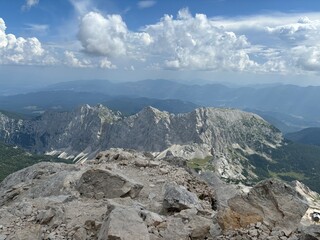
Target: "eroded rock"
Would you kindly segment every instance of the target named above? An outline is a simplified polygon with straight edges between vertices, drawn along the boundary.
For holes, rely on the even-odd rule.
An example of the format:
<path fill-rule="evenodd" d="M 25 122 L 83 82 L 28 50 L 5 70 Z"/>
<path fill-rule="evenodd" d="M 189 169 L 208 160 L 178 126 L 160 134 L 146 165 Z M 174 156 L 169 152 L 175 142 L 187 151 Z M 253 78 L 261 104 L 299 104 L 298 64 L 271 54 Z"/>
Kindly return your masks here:
<path fill-rule="evenodd" d="M 172 182 L 165 184 L 164 188 L 165 194 L 164 192 L 163 207 L 163 211 L 166 212 L 178 212 L 185 209 L 189 209 L 193 208 L 200 209 L 202 208 L 199 202 L 199 200 L 195 193 L 190 192 L 186 189 L 184 187 L 180 186 L 173 182 Z"/>
<path fill-rule="evenodd" d="M 91 198 L 99 198 L 97 199 L 106 198 L 114 198 L 130 196 L 131 198 L 135 198 L 139 193 L 144 186 L 131 180 L 121 175 L 112 172 L 108 170 L 96 169 L 91 169 L 83 173 L 79 181 L 77 188 L 81 196 Z"/>
<path fill-rule="evenodd" d="M 244 195 L 238 195 L 232 198 L 228 201 L 229 209 L 219 212 L 219 222 L 223 229 L 234 229 L 244 227 L 250 224 L 254 224 L 262 221 L 273 227 L 278 227 L 282 229 L 287 236 L 296 229 L 302 217 L 308 208 L 308 205 L 304 197 L 289 185 L 279 180 L 273 179 L 269 179 L 261 182 L 252 188 L 248 194 Z"/>

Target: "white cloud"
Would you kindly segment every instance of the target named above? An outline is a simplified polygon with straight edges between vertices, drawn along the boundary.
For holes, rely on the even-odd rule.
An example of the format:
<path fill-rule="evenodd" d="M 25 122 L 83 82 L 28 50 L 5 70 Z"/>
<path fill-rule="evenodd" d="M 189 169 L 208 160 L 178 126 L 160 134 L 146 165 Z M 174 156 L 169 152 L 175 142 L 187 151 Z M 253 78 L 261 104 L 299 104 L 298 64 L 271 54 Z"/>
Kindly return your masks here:
<path fill-rule="evenodd" d="M 100 68 L 107 69 L 116 69 L 117 67 L 113 64 L 112 63 L 108 58 L 103 58 L 100 62 Z"/>
<path fill-rule="evenodd" d="M 153 41 L 148 50 L 155 54 L 160 54 L 165 57 L 164 66 L 171 69 L 183 69 L 212 70 L 221 69 L 238 71 L 247 70 L 257 66 L 255 62 L 251 60 L 248 53 L 251 47 L 245 36 L 233 33 L 217 26 L 203 14 L 197 14 L 193 17 L 188 10 L 184 9 L 178 12 L 178 16 L 175 20 L 172 16 L 166 15 L 157 24 L 146 26 L 144 31 L 152 37 Z"/>
<path fill-rule="evenodd" d="M 123 21 L 120 15 L 109 15 L 105 19 L 101 14 L 94 12 L 90 12 L 83 17 L 80 24 L 80 28 L 78 36 L 85 50 L 89 53 L 108 56 L 108 57 L 126 55 L 127 50 L 126 38 L 128 31 L 126 24 Z"/>
<path fill-rule="evenodd" d="M 318 20 L 312 21 L 307 17 L 303 17 L 294 22 L 284 25 L 280 25 L 273 27 L 266 27 L 267 32 L 274 35 L 278 37 L 287 43 L 289 42 L 295 44 L 299 43 L 300 42 L 306 41 L 310 43 L 312 41 L 318 41 L 320 38 L 320 21 Z"/>
<path fill-rule="evenodd" d="M 152 0 L 146 0 L 142 1 L 139 1 L 137 4 L 140 9 L 150 8 L 151 7 L 155 5 L 156 3 L 156 1 Z"/>
<path fill-rule="evenodd" d="M 250 45 L 245 36 L 238 36 L 232 32 L 226 31 L 218 27 L 203 14 L 197 14 L 194 18 L 186 9 L 180 11 L 176 20 L 172 16 L 166 15 L 156 24 L 146 26 L 142 31 L 138 32 L 129 31 L 125 23 L 122 19 L 120 15 L 108 15 L 105 17 L 99 13 L 91 12 L 82 17 L 78 37 L 87 53 L 105 56 L 110 58 L 125 57 L 142 61 L 161 61 L 163 68 L 176 69 L 186 69 L 209 70 L 221 69 L 232 70 L 246 70 L 258 65 L 250 59 L 249 54 Z"/>
<path fill-rule="evenodd" d="M 78 37 L 85 51 L 91 54 L 110 57 L 110 58 L 123 57 L 127 57 L 141 59 L 140 54 L 144 51 L 144 47 L 150 45 L 153 41 L 150 35 L 144 32 L 130 32 L 125 23 L 120 15 L 108 15 L 105 17 L 96 12 L 90 12 L 81 19 L 80 27 Z"/>
<path fill-rule="evenodd" d="M 4 20 L 0 17 L 0 64 L 19 64 L 38 65 L 48 63 L 53 61 L 47 55 L 40 42 L 37 38 L 27 38 L 17 37 L 12 34 L 6 34 L 6 26 Z"/>
<path fill-rule="evenodd" d="M 83 68 L 88 67 L 92 67 L 91 62 L 90 60 L 84 59 L 80 60 L 76 57 L 74 52 L 69 51 L 65 51 L 64 56 L 65 54 L 66 63 L 65 63 L 67 66 Z"/>
<path fill-rule="evenodd" d="M 28 10 L 35 6 L 39 4 L 39 0 L 26 0 L 25 4 L 22 6 L 22 10 Z"/>

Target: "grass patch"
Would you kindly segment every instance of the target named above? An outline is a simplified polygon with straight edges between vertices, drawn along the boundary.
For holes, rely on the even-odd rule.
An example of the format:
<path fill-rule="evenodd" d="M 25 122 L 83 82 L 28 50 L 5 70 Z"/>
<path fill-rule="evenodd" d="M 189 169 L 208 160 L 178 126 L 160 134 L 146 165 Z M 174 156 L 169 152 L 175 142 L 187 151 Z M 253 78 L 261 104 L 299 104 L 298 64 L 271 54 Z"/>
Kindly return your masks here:
<path fill-rule="evenodd" d="M 207 170 L 214 171 L 214 168 L 211 161 L 212 160 L 212 156 L 207 156 L 207 157 L 202 159 L 198 158 L 196 158 L 192 159 L 187 162 L 187 166 L 192 169 L 195 169 L 197 171 L 203 170 Z"/>
<path fill-rule="evenodd" d="M 289 172 L 275 172 L 269 171 L 270 176 L 274 178 L 290 178 L 294 180 L 297 180 L 302 181 L 307 179 L 309 178 L 305 177 L 305 174 L 304 173 L 294 172 L 293 171 Z"/>

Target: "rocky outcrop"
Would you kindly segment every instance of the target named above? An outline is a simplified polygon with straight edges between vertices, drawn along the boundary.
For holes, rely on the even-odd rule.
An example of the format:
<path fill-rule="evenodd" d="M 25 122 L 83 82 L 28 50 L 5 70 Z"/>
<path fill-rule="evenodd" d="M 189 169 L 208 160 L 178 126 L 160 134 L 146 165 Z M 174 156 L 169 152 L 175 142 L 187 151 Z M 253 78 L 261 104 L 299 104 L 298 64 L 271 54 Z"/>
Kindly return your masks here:
<path fill-rule="evenodd" d="M 206 182 L 183 167 L 175 166 L 175 162 L 170 163 L 154 159 L 149 153 L 130 150 L 112 149 L 98 154 L 95 159 L 72 165 L 53 163 L 41 163 L 12 174 L 0 183 L 0 239 L 73 239 L 77 240 L 88 239 L 112 239 L 129 240 L 133 239 L 152 240 L 190 239 L 227 240 L 231 239 L 284 240 L 318 239 L 319 229 L 317 225 L 304 225 L 305 221 L 300 222 L 310 204 L 303 195 L 316 196 L 300 183 L 287 184 L 278 180 L 270 179 L 259 183 L 247 193 L 241 192 L 238 186 L 230 186 L 217 180 L 214 175 L 206 176 Z M 231 195 L 222 193 L 231 189 Z"/>
<path fill-rule="evenodd" d="M 221 227 L 226 230 L 244 228 L 247 226 L 261 222 L 273 228 L 279 228 L 287 237 L 296 230 L 301 220 L 308 208 L 308 204 L 305 198 L 289 185 L 279 180 L 273 179 L 269 179 L 261 182 L 252 188 L 248 194 L 236 196 L 228 200 L 228 207 L 225 209 L 220 211 L 218 215 L 218 220 Z"/>
<path fill-rule="evenodd" d="M 40 163 L 10 175 L 0 184 L 0 238 L 5 240 L 14 239 L 93 239 L 115 239 L 124 240 L 139 239 L 143 240 L 156 239 L 188 239 L 191 235 L 193 239 L 203 239 L 210 236 L 210 231 L 212 224 L 211 217 L 214 213 L 212 208 L 213 190 L 208 184 L 185 170 L 153 159 L 150 154 L 118 149 L 110 149 L 112 150 L 99 153 L 95 159 L 84 163 L 72 165 L 53 163 Z M 184 194 L 178 196 L 181 202 L 185 197 L 192 197 L 192 201 L 187 205 L 189 209 L 178 212 L 163 212 L 163 206 L 166 198 L 164 189 L 172 182 Z"/>

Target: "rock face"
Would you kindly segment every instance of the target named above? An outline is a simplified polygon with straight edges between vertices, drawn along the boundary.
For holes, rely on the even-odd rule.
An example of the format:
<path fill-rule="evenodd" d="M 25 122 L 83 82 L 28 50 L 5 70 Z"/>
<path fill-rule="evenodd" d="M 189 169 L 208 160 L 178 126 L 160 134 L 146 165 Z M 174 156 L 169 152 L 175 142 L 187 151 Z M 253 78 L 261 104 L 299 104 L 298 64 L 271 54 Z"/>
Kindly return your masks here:
<path fill-rule="evenodd" d="M 280 132 L 257 115 L 233 109 L 199 108 L 189 113 L 176 115 L 163 112 L 151 107 L 146 108 L 137 114 L 124 118 L 101 105 L 94 107 L 85 105 L 72 112 L 49 112 L 36 119 L 30 120 L 14 120 L 0 113 L 0 140 L 26 148 L 31 151 L 57 155 L 65 158 L 69 157 L 78 160 L 89 158 L 94 156 L 101 150 L 119 147 L 144 151 L 156 152 L 159 159 L 169 155 L 187 158 L 185 159 L 212 157 L 218 174 L 222 177 L 232 179 L 246 179 L 248 175 L 254 177 L 253 169 L 250 165 L 244 167 L 243 158 L 234 156 L 233 149 L 240 149 L 244 152 L 262 154 L 266 149 L 275 148 L 282 144 L 282 136 Z"/>
<path fill-rule="evenodd" d="M 172 166 L 165 162 L 161 162 L 152 158 L 150 154 L 133 151 L 125 151 L 121 149 L 111 149 L 111 150 L 99 153 L 96 159 L 72 165 L 53 163 L 40 163 L 12 174 L 0 183 L 0 238 L 5 240 L 14 239 L 80 239 L 100 240 L 109 239 L 125 240 L 174 239 L 187 239 L 193 235 L 192 239 L 203 239 L 210 236 L 210 230 L 213 224 L 210 217 L 214 214 L 211 204 L 214 200 L 213 189 L 205 182 L 192 175 L 184 169 Z M 179 206 L 185 206 L 189 209 L 174 213 L 163 212 L 163 205 L 168 199 L 163 190 L 175 181 L 174 187 L 183 195 L 169 195 L 181 201 Z M 184 205 L 182 203 L 187 197 L 189 202 Z"/>
<path fill-rule="evenodd" d="M 279 180 L 273 179 L 269 179 L 261 182 L 252 188 L 248 194 L 244 195 L 238 195 L 230 199 L 228 203 L 229 208 L 227 208 L 223 211 L 221 211 L 218 217 L 220 225 L 223 229 L 234 229 L 243 228 L 251 224 L 256 224 L 259 222 L 263 222 L 269 226 L 280 228 L 288 237 L 296 229 L 308 208 L 308 204 L 305 198 L 293 188 L 289 185 Z"/>

